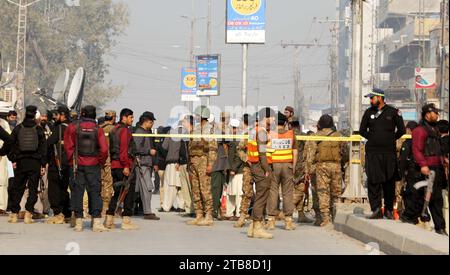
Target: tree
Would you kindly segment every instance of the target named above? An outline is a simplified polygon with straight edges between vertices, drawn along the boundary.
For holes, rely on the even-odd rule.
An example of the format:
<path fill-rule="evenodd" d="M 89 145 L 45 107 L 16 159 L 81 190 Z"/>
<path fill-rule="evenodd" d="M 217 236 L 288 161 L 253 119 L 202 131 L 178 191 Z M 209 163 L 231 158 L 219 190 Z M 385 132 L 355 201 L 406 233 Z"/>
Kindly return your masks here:
<path fill-rule="evenodd" d="M 128 25 L 128 10 L 126 4 L 111 0 L 80 1 L 80 6 L 68 6 L 64 0 L 43 0 L 28 9 L 27 44 L 27 56 L 25 90 L 26 104 L 43 105 L 30 93 L 38 88 L 52 88 L 59 72 L 66 68 L 70 69 L 72 76 L 78 67 L 84 67 L 87 75 L 85 86 L 83 104 L 91 104 L 100 108 L 110 100 L 118 96 L 123 88 L 105 82 L 105 76 L 108 72 L 108 65 L 105 61 L 105 57 L 117 42 L 117 38 L 124 33 L 125 29 Z M 15 64 L 16 55 L 17 27 L 18 7 L 4 0 L 0 0 L 0 49 L 3 55 L 3 59 Z"/>

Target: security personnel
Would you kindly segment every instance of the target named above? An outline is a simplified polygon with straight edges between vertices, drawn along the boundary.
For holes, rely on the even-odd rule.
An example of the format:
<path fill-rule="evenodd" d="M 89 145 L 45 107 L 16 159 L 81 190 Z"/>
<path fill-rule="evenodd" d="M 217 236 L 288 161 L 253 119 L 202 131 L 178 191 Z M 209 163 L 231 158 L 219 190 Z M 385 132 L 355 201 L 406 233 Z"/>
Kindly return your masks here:
<path fill-rule="evenodd" d="M 367 139 L 366 150 L 366 171 L 368 179 L 368 192 L 369 200 L 373 214 L 367 218 L 372 219 L 383 219 L 382 204 L 382 194 L 384 197 L 384 216 L 388 219 L 394 219 L 393 208 L 395 193 L 395 181 L 399 178 L 396 151 L 396 141 L 404 135 L 406 131 L 401 112 L 397 109 L 386 104 L 384 91 L 379 89 L 372 89 L 374 90 L 365 97 L 370 97 L 371 107 L 365 113 L 362 119 L 360 127 L 360 135 Z"/>
<path fill-rule="evenodd" d="M 111 163 L 113 182 L 120 182 L 131 177 L 130 182 L 129 191 L 125 197 L 122 218 L 121 228 L 124 230 L 133 230 L 138 228 L 138 226 L 132 223 L 131 218 L 134 206 L 135 181 L 132 172 L 135 151 L 131 128 L 134 120 L 134 114 L 132 110 L 125 108 L 120 113 L 120 121 L 109 134 L 109 140 Z M 105 226 L 110 229 L 114 227 L 114 217 L 121 190 L 120 186 L 114 186 L 114 194 L 111 200 L 105 221 Z"/>
<path fill-rule="evenodd" d="M 242 189 L 243 193 L 240 210 L 240 215 L 239 220 L 235 223 L 234 228 L 240 228 L 244 226 L 247 218 L 249 217 L 249 210 L 251 202 L 253 195 L 253 184 L 250 166 L 248 159 L 247 150 L 248 142 L 245 138 L 239 142 L 237 149 L 239 157 L 243 163 L 243 187 Z M 244 136 L 249 134 L 249 124 L 250 122 L 253 128 L 257 126 L 257 117 L 250 118 L 249 114 L 245 114 L 243 118 L 243 129 L 242 129 Z"/>
<path fill-rule="evenodd" d="M 189 143 L 189 154 L 190 158 L 189 169 L 191 180 L 194 206 L 196 218 L 187 222 L 188 225 L 209 226 L 213 225 L 213 218 L 212 214 L 213 210 L 213 201 L 211 191 L 211 175 L 215 161 L 216 163 L 218 147 L 216 139 L 205 138 L 193 138 Z M 197 135 L 210 135 L 214 133 L 212 125 L 208 123 L 208 119 L 210 116 L 210 110 L 204 106 L 200 106 L 196 108 L 195 113 L 196 119 L 198 123 L 193 129 L 192 134 Z"/>
<path fill-rule="evenodd" d="M 270 139 L 270 129 L 275 117 L 274 111 L 269 108 L 263 108 L 258 114 L 259 118 L 258 127 L 250 132 L 248 144 L 248 161 L 250 164 L 254 182 L 256 187 L 256 196 L 253 208 L 252 217 L 252 221 L 247 232 L 248 237 L 253 238 L 272 239 L 273 235 L 265 231 L 262 223 L 264 219 L 264 212 L 266 208 L 270 190 L 271 181 L 273 177 Z"/>
<path fill-rule="evenodd" d="M 70 115 L 70 110 L 64 106 L 60 106 L 57 111 L 58 113 L 58 119 L 54 125 L 52 134 L 47 141 L 48 145 L 49 166 L 48 171 L 48 180 L 49 184 L 48 189 L 48 193 L 50 204 L 54 214 L 54 216 L 47 220 L 47 224 L 62 224 L 71 217 L 70 204 L 70 198 L 68 190 L 69 186 L 70 168 L 67 158 L 66 152 L 64 149 L 64 133 L 68 126 Z"/>
<path fill-rule="evenodd" d="M 283 212 L 285 219 L 285 230 L 295 230 L 295 226 L 292 217 L 294 209 L 293 195 L 294 187 L 293 179 L 294 173 L 294 168 L 297 164 L 298 155 L 296 138 L 293 130 L 286 130 L 285 127 L 287 120 L 286 116 L 280 112 L 278 114 L 278 125 L 276 131 L 271 131 L 270 134 L 272 154 L 273 170 L 273 175 L 270 187 L 270 191 L 268 199 L 268 219 L 267 228 L 271 230 L 275 229 L 275 222 L 278 211 L 279 190 L 281 185 L 283 204 Z"/>
<path fill-rule="evenodd" d="M 95 120 L 96 116 L 96 107 L 92 106 L 85 106 L 81 112 L 81 119 L 70 124 L 65 132 L 64 139 L 64 147 L 67 154 L 67 159 L 73 170 L 74 176 L 74 182 L 71 195 L 71 206 L 76 215 L 75 231 L 80 233 L 83 229 L 83 197 L 86 190 L 88 192 L 89 200 L 89 212 L 93 219 L 93 231 L 98 232 L 109 231 L 103 226 L 101 216 L 102 207 L 101 192 L 101 167 L 106 162 L 108 147 L 107 149 L 106 138 L 103 129 L 98 127 Z"/>
<path fill-rule="evenodd" d="M 102 189 L 101 193 L 103 204 L 102 216 L 105 216 L 114 191 L 113 188 L 113 180 L 111 172 L 111 159 L 108 151 L 108 157 L 102 169 L 101 175 L 102 179 Z M 107 136 L 114 128 L 116 121 L 116 112 L 111 110 L 107 110 L 109 111 L 105 111 L 105 123 L 101 126 Z M 107 138 L 106 141 L 109 149 L 109 138 Z"/>
<path fill-rule="evenodd" d="M 342 192 L 341 154 L 342 142 L 322 141 L 317 142 L 309 140 L 308 145 L 310 149 L 306 157 L 306 164 L 307 176 L 308 180 L 312 165 L 315 164 L 316 176 L 317 195 L 319 203 L 319 208 L 321 221 L 320 226 L 323 227 L 330 225 L 335 215 L 335 205 Z M 317 125 L 318 131 L 314 136 L 335 137 L 341 137 L 340 133 L 334 130 L 334 125 L 333 118 L 329 115 L 323 115 L 319 120 Z"/>
<path fill-rule="evenodd" d="M 294 169 L 294 206 L 298 213 L 298 223 L 313 223 L 313 221 L 306 216 L 305 211 L 305 201 L 309 194 L 309 187 L 306 182 L 305 179 L 305 141 L 297 141 L 297 152 L 298 158 L 296 167 Z M 289 124 L 289 129 L 294 131 L 295 136 L 302 136 L 301 127 L 298 118 L 294 117 L 292 121 Z"/>
<path fill-rule="evenodd" d="M 445 173 L 443 164 L 444 160 L 440 142 L 440 134 L 439 130 L 436 126 L 439 119 L 439 111 L 434 104 L 427 104 L 422 109 L 422 120 L 417 128 L 415 128 L 412 133 L 412 148 L 415 161 L 417 165 L 417 169 L 422 175 L 421 180 L 430 175 L 431 170 L 435 172 L 435 179 L 431 199 L 429 203 L 429 207 L 434 224 L 436 233 L 443 235 L 447 235 L 445 221 L 443 213 L 443 203 L 442 190 L 446 188 L 448 183 L 445 177 Z"/>
<path fill-rule="evenodd" d="M 33 223 L 32 214 L 38 198 L 38 188 L 40 176 L 44 176 L 47 157 L 47 145 L 44 130 L 36 122 L 35 118 L 37 111 L 37 106 L 28 106 L 26 109 L 25 120 L 15 128 L 12 133 L 12 149 L 8 156 L 9 160 L 17 165 L 14 182 L 9 191 L 11 213 L 9 223 L 17 223 L 18 215 L 20 208 L 20 202 L 24 193 L 26 186 L 28 186 L 29 194 L 25 207 L 26 211 L 24 219 L 24 224 L 29 224 Z"/>

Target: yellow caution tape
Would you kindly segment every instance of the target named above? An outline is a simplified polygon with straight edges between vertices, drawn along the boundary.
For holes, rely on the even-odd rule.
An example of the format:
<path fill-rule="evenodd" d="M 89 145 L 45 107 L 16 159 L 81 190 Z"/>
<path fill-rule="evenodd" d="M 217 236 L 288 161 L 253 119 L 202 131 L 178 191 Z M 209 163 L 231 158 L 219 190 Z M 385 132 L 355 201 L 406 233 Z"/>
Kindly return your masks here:
<path fill-rule="evenodd" d="M 163 138 L 186 139 L 215 139 L 236 140 L 246 140 L 250 137 L 247 135 L 217 135 L 185 134 L 133 134 L 134 137 L 144 137 Z M 357 135 L 353 135 L 349 137 L 338 137 L 316 136 L 296 136 L 297 140 L 302 141 L 320 141 L 343 142 L 362 142 L 363 137 Z M 405 135 L 400 139 L 411 139 L 411 135 Z M 105 135 L 108 136 L 108 134 Z"/>

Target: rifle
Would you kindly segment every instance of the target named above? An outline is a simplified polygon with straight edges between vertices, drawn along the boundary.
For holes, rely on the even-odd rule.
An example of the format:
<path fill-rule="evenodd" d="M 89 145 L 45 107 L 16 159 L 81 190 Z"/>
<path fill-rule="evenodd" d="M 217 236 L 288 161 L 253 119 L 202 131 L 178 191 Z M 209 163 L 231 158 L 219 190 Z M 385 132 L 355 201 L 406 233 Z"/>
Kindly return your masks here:
<path fill-rule="evenodd" d="M 135 170 L 138 165 L 136 164 L 137 160 L 137 158 L 136 158 L 130 170 L 130 174 L 126 180 L 125 179 L 126 177 L 124 176 L 124 180 L 121 182 L 117 183 L 117 185 L 121 186 L 121 189 L 117 203 L 115 212 L 117 215 L 121 215 L 124 207 L 124 202 L 129 192 L 130 186 L 133 179 L 134 181 L 134 176 Z M 140 160 L 139 162 L 139 167 L 140 165 Z"/>
<path fill-rule="evenodd" d="M 427 211 L 431 197 L 433 192 L 433 188 L 436 175 L 435 171 L 430 171 L 430 173 L 426 180 L 418 182 L 414 184 L 414 188 L 417 190 L 423 187 L 426 187 L 425 200 L 421 215 L 422 218 L 428 218 Z"/>

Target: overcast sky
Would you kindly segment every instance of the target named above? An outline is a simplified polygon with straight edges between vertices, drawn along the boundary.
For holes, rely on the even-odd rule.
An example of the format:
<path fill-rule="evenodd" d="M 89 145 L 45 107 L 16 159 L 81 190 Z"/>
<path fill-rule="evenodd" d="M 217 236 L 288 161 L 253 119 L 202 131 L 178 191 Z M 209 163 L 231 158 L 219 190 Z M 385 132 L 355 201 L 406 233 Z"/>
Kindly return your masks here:
<path fill-rule="evenodd" d="M 110 65 L 110 73 L 106 78 L 114 84 L 124 86 L 124 92 L 117 100 L 107 104 L 106 109 L 114 109 L 118 111 L 124 107 L 132 108 L 138 116 L 145 111 L 153 111 L 157 118 L 157 125 L 165 124 L 173 107 L 177 105 L 183 105 L 180 100 L 180 71 L 182 66 L 187 66 L 189 58 L 189 37 L 190 33 L 189 22 L 182 15 L 193 16 L 191 0 L 126 0 L 130 14 L 130 25 L 107 61 Z M 249 63 L 248 104 L 257 104 L 257 93 L 258 81 L 260 88 L 260 105 L 277 105 L 281 108 L 293 104 L 293 64 L 294 48 L 283 49 L 280 45 L 281 40 L 309 43 L 316 39 L 325 44 L 330 42 L 329 24 L 313 23 L 313 17 L 336 19 L 336 0 L 267 0 L 267 43 L 263 45 L 251 45 L 249 49 Z M 241 105 L 241 61 L 242 49 L 240 45 L 225 45 L 225 0 L 213 0 L 213 40 L 212 53 L 222 54 L 221 96 L 211 98 L 211 104 L 219 107 Z M 329 79 L 328 48 L 302 48 L 301 59 L 302 81 L 308 84 Z M 206 53 L 206 20 L 200 20 L 197 25 L 195 34 L 196 40 L 196 54 Z M 306 94 L 314 96 L 314 102 L 329 103 L 328 83 L 321 82 L 322 87 L 306 89 Z M 207 0 L 195 0 L 195 17 L 207 16 Z"/>

